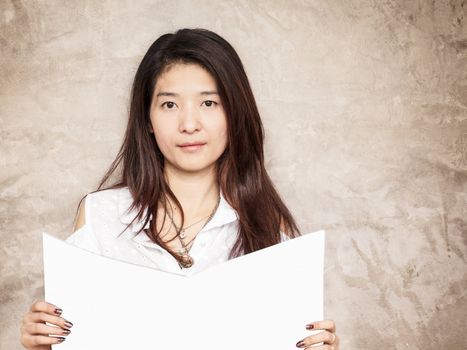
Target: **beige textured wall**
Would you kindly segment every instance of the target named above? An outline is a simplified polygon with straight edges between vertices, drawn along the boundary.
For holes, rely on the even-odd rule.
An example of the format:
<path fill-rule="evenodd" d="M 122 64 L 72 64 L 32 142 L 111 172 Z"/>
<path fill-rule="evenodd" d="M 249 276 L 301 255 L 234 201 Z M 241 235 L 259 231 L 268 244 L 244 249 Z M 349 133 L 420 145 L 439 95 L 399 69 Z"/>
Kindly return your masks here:
<path fill-rule="evenodd" d="M 1 54 L 0 77 L 0 349 L 21 349 L 18 340 L 20 318 L 35 298 L 42 298 L 41 230 L 47 230 L 64 238 L 70 233 L 74 211 L 81 195 L 92 190 L 117 151 L 124 128 L 131 79 L 144 52 L 160 34 L 182 27 L 204 27 L 218 32 L 235 46 L 243 60 L 264 119 L 268 170 L 304 230 L 327 229 L 325 315 L 336 320 L 344 349 L 466 349 L 465 323 L 467 312 L 466 294 L 467 194 L 467 2 L 446 0 L 276 1 L 9 1 L 0 1 L 0 38 Z"/>

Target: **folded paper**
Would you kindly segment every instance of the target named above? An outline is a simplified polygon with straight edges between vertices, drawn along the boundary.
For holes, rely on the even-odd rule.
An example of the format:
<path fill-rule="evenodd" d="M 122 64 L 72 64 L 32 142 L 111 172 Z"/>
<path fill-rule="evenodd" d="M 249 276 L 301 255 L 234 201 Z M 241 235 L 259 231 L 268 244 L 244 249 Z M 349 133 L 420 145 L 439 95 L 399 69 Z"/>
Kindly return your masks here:
<path fill-rule="evenodd" d="M 310 334 L 305 328 L 306 323 L 323 319 L 323 283 L 324 231 L 317 231 L 219 264 L 188 277 L 173 274 L 104 257 L 73 246 L 48 234 L 43 232 L 45 300 L 63 309 L 63 317 L 74 324 L 71 333 L 64 342 L 53 348 L 67 350 L 121 350 L 125 349 L 152 350 L 219 350 L 242 350 L 259 349 L 280 350 L 293 349 L 297 341 Z"/>

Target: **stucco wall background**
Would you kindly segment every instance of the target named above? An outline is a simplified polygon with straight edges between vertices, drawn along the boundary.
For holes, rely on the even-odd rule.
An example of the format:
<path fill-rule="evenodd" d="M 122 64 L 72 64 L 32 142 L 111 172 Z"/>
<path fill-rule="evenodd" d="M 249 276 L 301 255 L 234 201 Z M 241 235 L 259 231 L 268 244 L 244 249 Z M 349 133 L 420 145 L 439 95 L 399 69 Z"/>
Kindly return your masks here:
<path fill-rule="evenodd" d="M 466 294 L 467 194 L 467 1 L 379 0 L 343 1 L 67 1 L 0 1 L 0 242 L 0 349 L 21 349 L 18 339 L 20 319 L 34 299 L 43 297 L 41 235 L 43 229 L 65 239 L 71 232 L 72 221 L 79 198 L 94 189 L 119 147 L 124 130 L 131 81 L 142 56 L 158 35 L 184 27 L 204 27 L 222 34 L 239 52 L 254 90 L 266 130 L 266 155 L 269 172 L 304 231 L 327 229 L 325 281 L 325 316 L 336 320 L 343 349 L 465 349 Z"/>

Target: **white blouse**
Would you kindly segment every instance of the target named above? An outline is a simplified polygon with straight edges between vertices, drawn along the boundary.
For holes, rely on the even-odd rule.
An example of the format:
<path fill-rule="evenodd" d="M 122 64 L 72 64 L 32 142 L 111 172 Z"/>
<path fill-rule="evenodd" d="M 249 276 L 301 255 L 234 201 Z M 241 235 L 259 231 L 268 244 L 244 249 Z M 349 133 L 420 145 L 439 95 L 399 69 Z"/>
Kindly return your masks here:
<path fill-rule="evenodd" d="M 219 205 L 213 217 L 197 235 L 190 250 L 190 255 L 194 260 L 193 267 L 181 269 L 175 258 L 166 250 L 152 241 L 143 230 L 140 234 L 135 234 L 143 226 L 144 220 L 136 220 L 125 230 L 137 213 L 135 209 L 128 211 L 132 201 L 131 194 L 126 186 L 125 188 L 105 190 L 89 194 L 85 198 L 85 225 L 73 233 L 66 241 L 78 247 L 111 258 L 168 272 L 184 275 L 191 275 L 215 264 L 229 260 L 228 256 L 238 236 L 239 221 L 237 213 L 227 202 L 221 193 Z M 288 238 L 282 234 L 282 241 Z M 145 228 L 150 228 L 148 223 Z"/>

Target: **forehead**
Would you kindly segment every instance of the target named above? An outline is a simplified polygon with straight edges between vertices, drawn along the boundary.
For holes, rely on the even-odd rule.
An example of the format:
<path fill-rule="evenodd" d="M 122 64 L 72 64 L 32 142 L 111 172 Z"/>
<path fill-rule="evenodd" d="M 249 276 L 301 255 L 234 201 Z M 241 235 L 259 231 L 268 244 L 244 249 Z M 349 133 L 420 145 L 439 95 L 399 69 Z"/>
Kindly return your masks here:
<path fill-rule="evenodd" d="M 211 89 L 216 89 L 216 83 L 214 78 L 205 68 L 198 64 L 192 63 L 174 63 L 165 68 L 158 78 L 156 83 L 155 92 L 170 90 L 169 92 L 181 93 L 186 92 L 194 92 L 204 90 L 208 88 Z"/>

